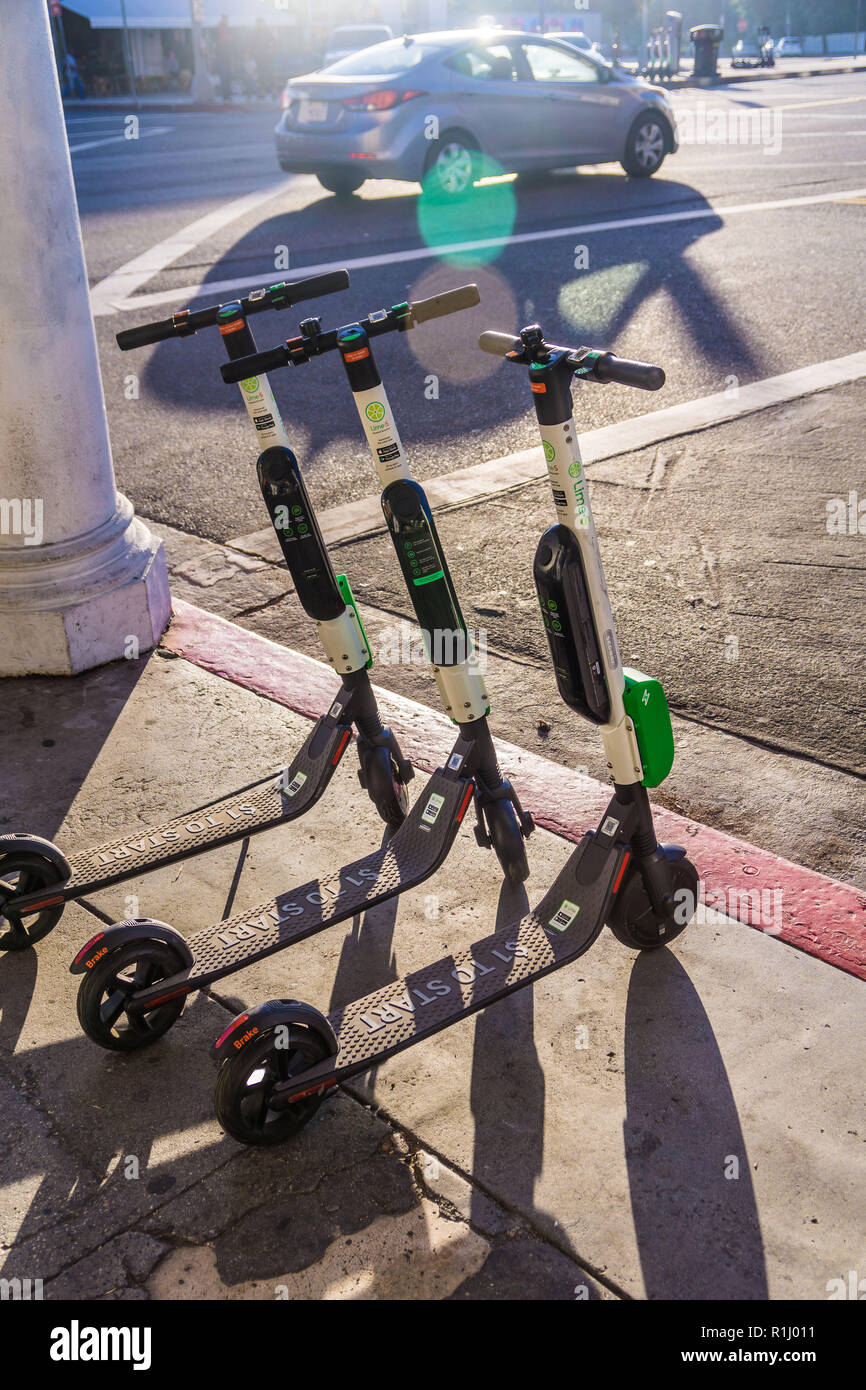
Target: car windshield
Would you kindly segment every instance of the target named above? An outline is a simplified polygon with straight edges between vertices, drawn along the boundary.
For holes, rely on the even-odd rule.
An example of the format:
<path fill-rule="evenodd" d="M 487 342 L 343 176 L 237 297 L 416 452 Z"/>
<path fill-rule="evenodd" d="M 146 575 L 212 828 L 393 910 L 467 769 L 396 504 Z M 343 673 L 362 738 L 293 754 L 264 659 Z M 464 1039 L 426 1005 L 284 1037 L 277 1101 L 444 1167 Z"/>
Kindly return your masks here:
<path fill-rule="evenodd" d="M 406 43 L 401 39 L 387 41 L 353 54 L 330 65 L 322 71 L 338 76 L 360 77 L 393 76 L 407 71 L 439 51 L 438 46 L 421 44 L 413 42 Z"/>

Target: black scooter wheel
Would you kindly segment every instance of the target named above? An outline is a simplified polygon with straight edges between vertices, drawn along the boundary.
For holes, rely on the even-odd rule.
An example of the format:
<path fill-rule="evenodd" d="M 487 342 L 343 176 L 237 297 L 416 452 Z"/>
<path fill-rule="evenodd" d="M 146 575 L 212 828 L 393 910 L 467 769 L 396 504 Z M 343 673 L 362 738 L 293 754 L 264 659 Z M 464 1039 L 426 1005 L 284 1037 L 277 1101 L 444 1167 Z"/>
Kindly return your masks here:
<path fill-rule="evenodd" d="M 312 1095 L 283 1105 L 273 1094 L 275 1086 L 303 1072 L 329 1055 L 329 1047 L 319 1034 L 303 1024 L 283 1024 L 264 1033 L 222 1063 L 217 1079 L 214 1095 L 215 1112 L 220 1125 L 229 1136 L 246 1145 L 258 1146 L 275 1145 L 291 1138 L 310 1121 L 322 1102 L 323 1094 Z"/>
<path fill-rule="evenodd" d="M 525 847 L 525 840 L 512 802 L 504 798 L 485 803 L 482 808 L 488 834 L 505 877 L 512 885 L 525 882 L 530 872 Z"/>
<path fill-rule="evenodd" d="M 62 880 L 56 866 L 38 854 L 30 852 L 12 853 L 0 856 L 0 946 L 0 951 L 15 951 L 27 949 L 46 936 L 58 922 L 63 912 L 64 902 L 29 916 L 20 918 L 11 913 L 8 917 L 4 915 L 4 904 L 15 896 L 48 888 Z"/>
<path fill-rule="evenodd" d="M 408 789 L 400 778 L 399 769 L 388 747 L 380 746 L 369 750 L 364 756 L 364 778 L 367 791 L 381 819 L 392 829 L 396 830 L 403 824 L 409 809 Z"/>
<path fill-rule="evenodd" d="M 686 857 L 669 859 L 670 891 L 678 902 L 674 919 L 660 919 L 653 910 L 639 870 L 634 864 L 627 872 L 627 877 L 615 899 L 607 924 L 612 933 L 624 946 L 638 950 L 655 950 L 667 945 L 684 931 L 690 921 L 698 902 L 699 876 L 697 869 Z"/>
<path fill-rule="evenodd" d="M 143 937 L 140 941 L 128 941 L 112 951 L 81 979 L 77 1000 L 78 1019 L 86 1036 L 107 1050 L 127 1052 L 149 1046 L 169 1030 L 182 1011 L 187 996 L 181 996 L 145 1013 L 128 1012 L 127 1002 L 131 994 L 183 971 L 185 963 L 174 949 L 166 943 Z"/>

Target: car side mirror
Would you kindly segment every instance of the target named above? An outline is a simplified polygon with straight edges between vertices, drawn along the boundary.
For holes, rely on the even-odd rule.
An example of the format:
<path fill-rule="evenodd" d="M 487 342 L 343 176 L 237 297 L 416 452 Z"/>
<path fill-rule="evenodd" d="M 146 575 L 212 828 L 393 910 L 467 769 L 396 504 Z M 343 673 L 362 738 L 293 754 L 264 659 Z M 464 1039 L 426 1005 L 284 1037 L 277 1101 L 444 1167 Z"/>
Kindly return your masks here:
<path fill-rule="evenodd" d="M 608 68 L 599 68 L 598 72 L 599 82 L 606 83 L 610 82 L 612 74 Z"/>

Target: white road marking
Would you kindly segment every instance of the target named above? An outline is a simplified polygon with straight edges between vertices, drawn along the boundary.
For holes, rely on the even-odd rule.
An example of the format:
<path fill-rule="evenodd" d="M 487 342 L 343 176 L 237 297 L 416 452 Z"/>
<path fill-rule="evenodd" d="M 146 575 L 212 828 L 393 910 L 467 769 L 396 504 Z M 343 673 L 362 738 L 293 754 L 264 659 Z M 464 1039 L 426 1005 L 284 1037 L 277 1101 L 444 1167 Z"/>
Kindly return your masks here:
<path fill-rule="evenodd" d="M 320 274 L 339 269 L 361 270 L 497 247 L 507 247 L 569 237 L 710 218 L 722 220 L 736 214 L 770 211 L 838 202 L 866 195 L 866 189 L 860 188 L 813 195 L 726 206 L 707 205 L 702 208 L 596 222 L 431 247 L 425 246 L 406 250 L 293 267 L 287 274 L 291 279 Z M 137 287 L 211 234 L 198 231 L 209 221 L 207 216 L 123 267 L 93 288 L 91 295 L 93 315 L 139 310 L 177 301 L 188 301 L 205 295 L 215 297 L 273 279 L 273 270 L 224 281 L 203 282 L 128 298 Z M 213 230 L 243 213 L 223 216 L 244 200 L 208 217 L 219 220 Z M 264 191 L 248 197 L 263 202 L 274 195 L 282 183 L 270 193 Z M 148 270 L 153 256 L 160 262 Z"/>
<path fill-rule="evenodd" d="M 137 140 L 130 140 L 123 134 L 119 135 L 92 140 L 85 143 L 69 146 L 70 154 L 76 153 L 112 143 L 121 142 L 128 144 L 134 144 Z M 166 127 L 154 127 L 140 130 L 137 139 L 168 133 L 175 128 L 171 126 Z"/>
<path fill-rule="evenodd" d="M 735 399 L 721 392 L 655 411 L 579 435 L 583 464 L 593 464 L 682 435 L 709 428 L 794 399 L 866 377 L 866 350 L 795 370 L 741 387 Z M 435 477 L 423 484 L 431 506 L 440 508 L 467 504 L 549 476 L 541 445 Z M 320 512 L 318 518 L 325 543 L 331 545 L 384 529 L 379 493 Z M 232 548 L 267 559 L 281 561 L 281 554 L 272 527 L 226 542 Z M 615 471 L 607 479 L 596 469 L 595 480 L 616 481 Z"/>
<path fill-rule="evenodd" d="M 141 299 L 128 299 L 138 287 L 221 229 L 276 196 L 288 186 L 289 179 L 285 177 L 258 187 L 249 193 L 220 207 L 183 228 L 173 235 L 123 265 L 116 271 L 95 285 L 91 292 L 91 306 L 94 316 L 107 315 L 122 309 L 137 309 L 142 303 Z M 273 280 L 274 276 L 271 271 L 269 276 L 266 272 L 263 278 Z M 172 297 L 183 298 L 183 290 Z"/>

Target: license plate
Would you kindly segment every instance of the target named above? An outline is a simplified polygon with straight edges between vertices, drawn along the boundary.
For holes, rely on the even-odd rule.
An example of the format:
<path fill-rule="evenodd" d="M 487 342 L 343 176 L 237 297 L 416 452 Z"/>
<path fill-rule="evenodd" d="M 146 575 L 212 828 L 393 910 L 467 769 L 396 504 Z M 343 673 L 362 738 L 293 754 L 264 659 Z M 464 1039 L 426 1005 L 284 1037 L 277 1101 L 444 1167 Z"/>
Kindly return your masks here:
<path fill-rule="evenodd" d="M 298 118 L 299 124 L 312 124 L 325 122 L 328 117 L 328 102 L 303 99 L 299 103 Z"/>

